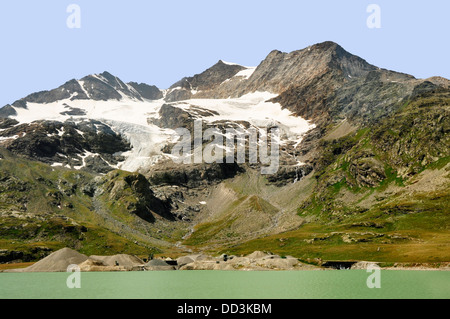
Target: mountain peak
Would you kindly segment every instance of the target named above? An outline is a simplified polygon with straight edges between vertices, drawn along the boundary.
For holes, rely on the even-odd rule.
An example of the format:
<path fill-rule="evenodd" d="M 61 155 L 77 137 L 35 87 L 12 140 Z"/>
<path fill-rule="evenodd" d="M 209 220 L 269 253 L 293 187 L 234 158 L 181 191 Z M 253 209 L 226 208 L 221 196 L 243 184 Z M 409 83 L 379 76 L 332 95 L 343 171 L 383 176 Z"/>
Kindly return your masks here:
<path fill-rule="evenodd" d="M 141 83 L 139 84 L 132 82 L 127 84 L 117 77 L 107 71 L 97 74 L 91 74 L 86 76 L 79 80 L 71 79 L 59 87 L 53 90 L 36 92 L 16 101 L 11 105 L 6 105 L 0 114 L 0 118 L 15 114 L 14 108 L 21 108 L 26 109 L 28 103 L 46 104 L 69 99 L 72 100 L 93 100 L 98 101 L 117 100 L 121 100 L 125 97 L 142 101 L 146 99 L 154 100 L 162 98 L 162 92 L 156 87 Z"/>
<path fill-rule="evenodd" d="M 100 74 L 100 75 L 106 78 L 109 78 L 114 77 L 114 78 L 116 77 L 107 71 L 105 71 Z"/>
<path fill-rule="evenodd" d="M 337 44 L 331 41 L 326 41 L 306 48 L 288 53 L 277 50 L 271 51 L 258 67 L 249 79 L 245 82 L 236 84 L 241 87 L 236 91 L 242 94 L 259 90 L 275 93 L 281 93 L 293 85 L 302 85 L 322 76 L 331 70 L 334 70 L 345 77 L 349 75 L 354 76 L 362 75 L 375 68 L 363 60 L 347 52 Z"/>
<path fill-rule="evenodd" d="M 320 50 L 328 50 L 332 49 L 334 50 L 339 49 L 343 49 L 340 45 L 332 41 L 325 41 L 313 45 L 309 48 L 312 48 Z"/>
<path fill-rule="evenodd" d="M 206 70 L 199 74 L 197 74 L 191 77 L 186 77 L 172 85 L 170 88 L 173 89 L 178 87 L 179 88 L 190 90 L 206 90 L 221 84 L 221 83 L 237 74 L 239 72 L 247 68 L 238 64 L 222 61 L 224 60 L 219 60 L 218 62 Z"/>
<path fill-rule="evenodd" d="M 223 64 L 231 66 L 242 66 L 236 63 L 230 62 L 228 62 L 223 60 L 219 60 L 217 64 L 215 65 L 220 64 L 218 65 Z"/>

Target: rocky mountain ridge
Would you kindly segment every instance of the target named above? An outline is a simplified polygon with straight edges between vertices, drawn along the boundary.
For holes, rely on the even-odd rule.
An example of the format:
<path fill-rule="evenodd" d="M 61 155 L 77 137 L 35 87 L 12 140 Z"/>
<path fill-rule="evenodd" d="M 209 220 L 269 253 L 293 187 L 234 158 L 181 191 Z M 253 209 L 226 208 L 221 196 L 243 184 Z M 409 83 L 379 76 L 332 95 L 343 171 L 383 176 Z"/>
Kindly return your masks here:
<path fill-rule="evenodd" d="M 244 253 L 261 249 L 303 258 L 334 258 L 390 261 L 393 249 L 428 263 L 427 257 L 418 254 L 417 246 L 443 262 L 448 256 L 439 247 L 447 245 L 448 211 L 444 206 L 448 199 L 449 119 L 449 80 L 438 77 L 422 80 L 409 75 L 377 68 L 332 42 L 324 42 L 289 54 L 274 50 L 256 67 L 246 67 L 221 61 L 200 74 L 184 78 L 164 91 L 148 84 L 126 83 L 107 72 L 70 81 L 56 89 L 32 94 L 0 109 L 0 197 L 1 243 L 8 260 L 33 260 L 58 248 L 67 246 L 95 254 L 124 252 L 144 254 L 151 251 L 177 253 L 198 250 Z M 228 128 L 263 130 L 271 126 L 281 130 L 279 168 L 276 174 L 265 176 L 260 175 L 261 163 L 177 164 L 170 158 L 177 128 L 183 127 L 192 131 L 195 120 L 202 120 L 203 130 L 214 127 L 223 132 Z M 409 261 L 400 254 L 397 261 Z"/>

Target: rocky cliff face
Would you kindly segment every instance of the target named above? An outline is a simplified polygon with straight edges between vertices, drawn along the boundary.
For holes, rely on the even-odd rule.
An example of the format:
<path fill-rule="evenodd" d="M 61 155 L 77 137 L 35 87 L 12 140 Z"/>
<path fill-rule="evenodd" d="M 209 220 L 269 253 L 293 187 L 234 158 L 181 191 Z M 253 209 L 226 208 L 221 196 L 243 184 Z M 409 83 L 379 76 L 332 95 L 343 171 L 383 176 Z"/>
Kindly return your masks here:
<path fill-rule="evenodd" d="M 338 118 L 349 118 L 356 121 L 366 121 L 385 116 L 396 110 L 406 100 L 424 92 L 448 85 L 448 80 L 443 80 L 436 77 L 425 80 L 418 80 L 409 75 L 387 70 L 381 69 L 346 51 L 336 43 L 330 42 L 324 42 L 301 50 L 288 53 L 273 50 L 248 77 L 242 77 L 236 76 L 238 69 L 232 70 L 232 66 L 227 66 L 229 72 L 225 72 L 220 68 L 225 65 L 220 62 L 210 69 L 201 74 L 188 79 L 184 79 L 171 86 L 183 89 L 183 93 L 178 90 L 172 92 L 166 99 L 170 102 L 192 98 L 221 98 L 238 97 L 257 91 L 265 91 L 274 93 L 278 95 L 272 101 L 280 104 L 297 115 L 318 123 L 326 122 Z M 205 79 L 210 85 L 197 85 L 201 81 L 196 79 Z M 208 75 L 212 74 L 221 74 L 212 79 Z"/>
<path fill-rule="evenodd" d="M 318 123 L 333 121 L 347 118 L 352 121 L 359 122 L 373 121 L 392 113 L 409 99 L 418 94 L 438 88 L 439 84 L 424 80 L 418 80 L 409 75 L 378 68 L 357 57 L 352 55 L 334 43 L 323 43 L 296 53 L 298 64 L 305 65 L 299 75 L 279 89 L 280 95 L 272 100 L 279 103 L 299 116 L 311 119 Z M 277 56 L 281 54 L 273 54 Z"/>
<path fill-rule="evenodd" d="M 76 123 L 68 121 L 64 122 L 38 121 L 28 124 L 19 124 L 15 121 L 10 119 L 0 119 L 0 125 L 4 127 L 0 133 L 0 145 L 18 156 L 40 161 L 55 166 L 61 166 L 76 169 L 82 169 L 94 172 L 104 173 L 109 171 L 125 158 L 119 154 L 130 150 L 130 145 L 123 137 L 117 134 L 108 126 L 98 121 L 90 120 Z"/>
<path fill-rule="evenodd" d="M 188 99 L 190 98 L 200 91 L 210 91 L 215 89 L 221 85 L 222 83 L 236 75 L 240 71 L 244 70 L 246 67 L 234 64 L 228 64 L 220 60 L 218 63 L 201 73 L 193 76 L 184 78 L 171 86 L 167 95 L 166 96 L 166 101 L 171 102 Z"/>

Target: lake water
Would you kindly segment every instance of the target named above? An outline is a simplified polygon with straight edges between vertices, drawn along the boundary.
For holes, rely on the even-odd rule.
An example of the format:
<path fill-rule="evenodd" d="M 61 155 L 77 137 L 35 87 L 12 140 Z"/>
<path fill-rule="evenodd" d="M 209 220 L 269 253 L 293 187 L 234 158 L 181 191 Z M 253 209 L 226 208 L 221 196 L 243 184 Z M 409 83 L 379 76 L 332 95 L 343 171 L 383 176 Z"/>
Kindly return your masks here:
<path fill-rule="evenodd" d="M 69 273 L 0 273 L 0 299 L 17 298 L 64 298 L 114 298 L 123 299 L 127 298 L 170 299 L 286 299 L 325 298 L 329 299 L 390 298 L 433 298 L 446 299 L 450 298 L 450 272 L 438 271 L 425 271 L 381 270 L 381 288 L 368 289 L 366 282 L 370 274 L 363 270 L 343 270 L 341 271 L 277 271 L 255 272 L 233 271 L 186 271 L 102 273 L 80 273 L 81 289 L 68 289 L 66 283 Z"/>

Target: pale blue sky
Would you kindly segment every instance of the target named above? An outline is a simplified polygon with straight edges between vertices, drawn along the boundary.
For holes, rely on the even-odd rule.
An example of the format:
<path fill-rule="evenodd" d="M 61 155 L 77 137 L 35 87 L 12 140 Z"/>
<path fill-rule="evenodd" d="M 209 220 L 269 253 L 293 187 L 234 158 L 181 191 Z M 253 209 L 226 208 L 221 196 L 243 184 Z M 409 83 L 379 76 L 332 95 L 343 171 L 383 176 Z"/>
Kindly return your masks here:
<path fill-rule="evenodd" d="M 274 49 L 288 52 L 328 40 L 337 42 L 350 52 L 377 66 L 411 74 L 419 78 L 438 75 L 450 78 L 449 56 L 450 50 L 450 0 L 409 1 L 403 0 L 318 0 L 314 1 L 284 0 L 271 1 L 263 0 L 174 0 L 168 1 L 118 0 L 3 0 L 0 4 L 0 62 L 1 82 L 0 107 L 36 91 L 55 88 L 71 79 L 106 70 L 126 81 L 146 82 L 165 89 L 181 78 L 201 72 L 221 59 L 249 66 L 256 66 Z M 366 24 L 368 4 L 376 3 L 381 7 L 382 29 L 369 29 Z M 81 29 L 68 29 L 66 7 L 73 3 L 81 6 Z"/>

